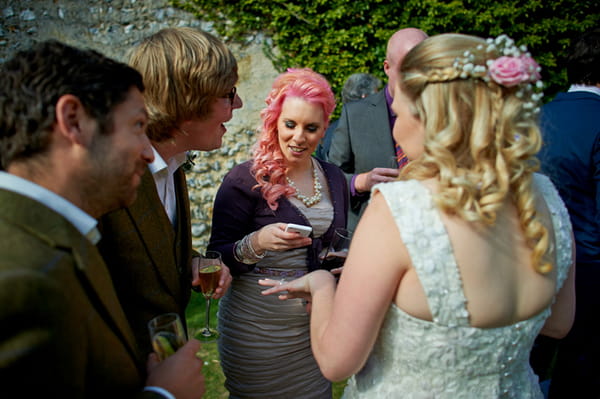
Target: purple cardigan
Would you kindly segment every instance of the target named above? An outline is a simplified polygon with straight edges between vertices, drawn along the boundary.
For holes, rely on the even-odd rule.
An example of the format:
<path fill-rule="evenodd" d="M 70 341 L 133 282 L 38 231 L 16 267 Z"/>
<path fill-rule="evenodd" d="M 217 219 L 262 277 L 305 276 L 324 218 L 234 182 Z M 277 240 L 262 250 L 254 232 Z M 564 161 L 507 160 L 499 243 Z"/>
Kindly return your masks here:
<path fill-rule="evenodd" d="M 224 262 L 230 269 L 233 275 L 237 275 L 251 271 L 255 266 L 236 261 L 233 254 L 235 242 L 266 225 L 278 222 L 311 225 L 309 220 L 285 197 L 278 200 L 279 206 L 276 211 L 271 210 L 258 189 L 251 189 L 257 182 L 250 172 L 252 161 L 248 161 L 233 168 L 225 177 L 217 193 L 214 204 L 211 236 L 208 249 L 220 251 Z M 311 234 L 313 241 L 311 246 L 307 246 L 307 266 L 309 271 L 320 268 L 320 262 L 318 256 L 322 248 L 326 248 L 329 244 L 335 228 L 346 227 L 349 200 L 346 180 L 342 171 L 336 166 L 325 161 L 318 160 L 322 167 L 328 183 L 334 210 L 333 220 L 329 228 L 320 238 L 316 238 Z"/>

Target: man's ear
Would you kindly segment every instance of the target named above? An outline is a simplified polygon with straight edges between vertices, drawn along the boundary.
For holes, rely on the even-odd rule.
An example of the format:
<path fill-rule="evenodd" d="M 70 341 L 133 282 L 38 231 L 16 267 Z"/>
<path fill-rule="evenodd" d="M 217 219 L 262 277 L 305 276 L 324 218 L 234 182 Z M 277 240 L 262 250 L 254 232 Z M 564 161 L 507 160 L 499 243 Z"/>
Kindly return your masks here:
<path fill-rule="evenodd" d="M 57 127 L 60 133 L 65 139 L 78 144 L 85 144 L 85 133 L 83 127 L 87 114 L 80 100 L 76 96 L 69 94 L 65 94 L 58 99 L 55 109 L 56 115 L 56 121 Z"/>
<path fill-rule="evenodd" d="M 386 60 L 388 59 L 384 60 L 383 65 L 384 73 L 388 76 L 389 76 L 389 72 L 390 66 L 388 60 Z"/>

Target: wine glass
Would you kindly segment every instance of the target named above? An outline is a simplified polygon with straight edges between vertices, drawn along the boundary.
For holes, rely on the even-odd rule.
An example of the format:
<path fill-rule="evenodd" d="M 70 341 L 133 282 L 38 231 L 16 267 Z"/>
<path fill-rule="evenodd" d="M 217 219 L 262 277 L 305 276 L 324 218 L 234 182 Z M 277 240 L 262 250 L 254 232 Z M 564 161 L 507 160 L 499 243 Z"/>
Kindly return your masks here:
<path fill-rule="evenodd" d="M 161 361 L 173 354 L 181 347 L 185 344 L 187 340 L 184 328 L 178 313 L 166 313 L 157 316 L 149 321 L 148 326 L 153 348 L 159 359 Z"/>
<path fill-rule="evenodd" d="M 201 291 L 206 301 L 206 307 L 205 326 L 196 336 L 197 339 L 205 342 L 215 340 L 218 336 L 218 332 L 215 330 L 210 328 L 210 311 L 211 299 L 219 283 L 221 272 L 223 265 L 220 252 L 216 251 L 206 251 L 205 255 L 200 258 L 198 274 L 199 272 L 200 285 Z"/>
<path fill-rule="evenodd" d="M 346 259 L 352 236 L 352 232 L 344 228 L 336 228 L 333 235 L 332 240 L 322 261 L 322 268 L 329 270 L 338 269 L 342 267 Z"/>

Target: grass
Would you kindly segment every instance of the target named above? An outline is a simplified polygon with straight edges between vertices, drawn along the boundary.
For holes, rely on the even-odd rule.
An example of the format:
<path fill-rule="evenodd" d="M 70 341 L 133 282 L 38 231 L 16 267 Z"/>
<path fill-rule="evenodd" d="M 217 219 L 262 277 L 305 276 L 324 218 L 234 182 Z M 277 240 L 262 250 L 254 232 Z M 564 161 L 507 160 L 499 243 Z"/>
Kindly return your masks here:
<path fill-rule="evenodd" d="M 201 356 L 204 361 L 203 373 L 205 377 L 206 388 L 205 399 L 215 399 L 228 398 L 228 393 L 224 386 L 225 379 L 221 369 L 218 351 L 216 341 L 209 343 L 204 343 L 200 352 Z M 201 294 L 196 293 L 192 293 L 191 301 L 186 310 L 186 316 L 190 335 L 202 328 L 204 324 L 206 307 L 205 301 Z M 333 399 L 337 399 L 341 398 L 346 382 L 333 383 Z M 211 304 L 211 325 L 214 329 L 216 325 L 217 319 L 216 313 L 218 308 L 218 301 L 213 300 Z"/>
<path fill-rule="evenodd" d="M 228 398 L 228 393 L 224 386 L 225 379 L 220 366 L 219 355 L 216 342 L 211 342 L 207 343 L 203 343 L 200 353 L 203 360 L 204 360 L 203 373 L 205 377 L 206 391 L 204 398 L 211 399 L 224 398 Z M 201 294 L 192 292 L 192 298 L 186 310 L 186 316 L 190 337 L 204 326 L 205 320 L 206 302 Z M 217 319 L 216 312 L 218 308 L 218 301 L 213 300 L 211 303 L 211 326 L 215 327 Z"/>

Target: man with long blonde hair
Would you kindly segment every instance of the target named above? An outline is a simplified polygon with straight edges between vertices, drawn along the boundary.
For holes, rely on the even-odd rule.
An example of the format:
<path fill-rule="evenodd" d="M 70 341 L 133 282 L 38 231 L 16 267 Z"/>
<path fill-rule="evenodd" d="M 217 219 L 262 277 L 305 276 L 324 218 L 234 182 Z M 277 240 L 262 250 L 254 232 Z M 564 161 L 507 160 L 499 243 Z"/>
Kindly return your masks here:
<path fill-rule="evenodd" d="M 99 221 L 103 236 L 98 246 L 108 263 L 120 300 L 145 353 L 152 352 L 147 330 L 147 322 L 160 313 L 174 312 L 179 314 L 185 325 L 185 310 L 189 302 L 192 287 L 199 285 L 196 266 L 192 259 L 197 253 L 192 249 L 190 208 L 185 174 L 183 168 L 188 150 L 208 151 L 220 148 L 226 129 L 223 124 L 231 119 L 233 111 L 243 105 L 235 86 L 238 79 L 237 63 L 231 51 L 217 38 L 209 33 L 191 28 L 168 28 L 151 35 L 134 48 L 129 57 L 129 64 L 142 73 L 146 89 L 145 98 L 149 116 L 148 132 L 155 158 L 143 175 L 138 199 L 128 208 L 108 214 Z M 214 298 L 222 296 L 231 281 L 228 269 L 224 266 Z"/>

